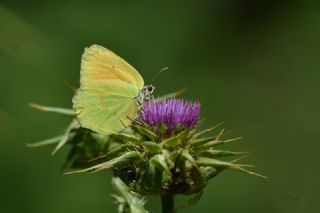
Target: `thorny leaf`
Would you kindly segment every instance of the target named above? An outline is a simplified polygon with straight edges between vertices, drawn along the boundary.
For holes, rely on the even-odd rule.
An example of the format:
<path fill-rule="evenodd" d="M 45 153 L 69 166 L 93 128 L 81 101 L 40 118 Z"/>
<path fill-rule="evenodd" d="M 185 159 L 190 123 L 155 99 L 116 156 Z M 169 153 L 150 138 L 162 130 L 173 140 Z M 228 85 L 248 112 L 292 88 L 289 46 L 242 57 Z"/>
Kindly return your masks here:
<path fill-rule="evenodd" d="M 142 157 L 140 153 L 136 151 L 131 151 L 127 152 L 118 157 L 114 158 L 113 159 L 99 164 L 85 169 L 68 172 L 64 173 L 67 174 L 77 173 L 90 172 L 95 172 L 110 168 L 114 167 L 115 166 L 127 166 L 138 160 L 142 160 Z"/>
<path fill-rule="evenodd" d="M 263 178 L 267 178 L 267 177 L 262 175 L 248 170 L 244 168 L 246 165 L 237 164 L 230 162 L 224 161 L 208 158 L 200 157 L 196 162 L 198 165 L 203 166 L 210 166 L 215 168 L 219 170 L 230 169 L 234 170 L 241 171 L 248 174 L 258 176 Z"/>
<path fill-rule="evenodd" d="M 51 107 L 37 104 L 33 103 L 30 103 L 29 106 L 33 108 L 37 109 L 41 111 L 50 112 L 60 114 L 72 116 L 76 115 L 75 114 L 75 113 L 73 109 L 69 109 L 56 107 Z"/>
<path fill-rule="evenodd" d="M 116 195 L 112 196 L 115 198 L 116 202 L 118 205 L 118 212 L 121 213 L 148 213 L 148 212 L 144 207 L 146 201 L 145 197 L 138 194 L 130 190 L 130 188 L 122 182 L 120 178 L 113 178 L 112 180 L 112 184 L 116 193 Z"/>
<path fill-rule="evenodd" d="M 79 122 L 75 119 L 74 118 L 67 128 L 64 134 L 64 135 L 59 142 L 53 151 L 52 154 L 53 155 L 64 145 L 65 145 L 68 139 L 69 135 L 73 129 L 80 128 L 80 126 Z"/>
<path fill-rule="evenodd" d="M 46 146 L 50 146 L 58 144 L 64 136 L 65 135 L 61 135 L 51 138 L 43 140 L 38 142 L 30 143 L 27 144 L 28 147 L 33 148 Z M 70 133 L 68 136 L 67 142 L 68 141 L 72 138 L 73 138 L 75 134 L 74 133 Z"/>

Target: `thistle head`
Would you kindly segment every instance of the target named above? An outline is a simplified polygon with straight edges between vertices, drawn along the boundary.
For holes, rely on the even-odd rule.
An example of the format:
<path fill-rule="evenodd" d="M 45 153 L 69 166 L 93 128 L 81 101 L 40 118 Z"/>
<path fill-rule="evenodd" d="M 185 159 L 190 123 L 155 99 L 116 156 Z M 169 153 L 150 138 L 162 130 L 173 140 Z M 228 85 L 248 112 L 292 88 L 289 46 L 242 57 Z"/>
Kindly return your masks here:
<path fill-rule="evenodd" d="M 219 125 L 203 130 L 197 130 L 200 113 L 200 103 L 173 98 L 148 101 L 143 104 L 138 114 L 137 122 L 133 122 L 125 131 L 106 136 L 80 127 L 76 119 L 68 127 L 64 136 L 51 139 L 32 145 L 33 147 L 57 143 L 58 148 L 65 144 L 72 146 L 66 165 L 71 171 L 66 173 L 94 172 L 106 169 L 113 169 L 115 178 L 113 181 L 116 191 L 115 197 L 119 212 L 147 212 L 144 208 L 145 200 L 144 196 L 151 195 L 168 195 L 173 196 L 178 194 L 193 195 L 192 199 L 195 203 L 201 196 L 203 190 L 211 179 L 225 170 L 237 170 L 252 175 L 264 177 L 247 169 L 250 165 L 237 162 L 249 153 L 245 152 L 238 152 L 223 150 L 217 147 L 223 144 L 233 142 L 239 138 L 223 140 L 224 129 L 210 136 L 206 136 Z M 235 159 L 228 159 L 235 156 Z"/>
<path fill-rule="evenodd" d="M 139 113 L 139 118 L 142 123 L 147 126 L 156 133 L 163 132 L 164 130 L 166 138 L 173 135 L 173 134 L 177 134 L 182 131 L 187 129 L 191 129 L 195 127 L 199 121 L 200 111 L 200 102 L 193 102 L 180 99 L 170 98 L 172 99 L 164 99 L 156 101 L 149 101 L 145 103 L 142 107 L 142 109 Z"/>

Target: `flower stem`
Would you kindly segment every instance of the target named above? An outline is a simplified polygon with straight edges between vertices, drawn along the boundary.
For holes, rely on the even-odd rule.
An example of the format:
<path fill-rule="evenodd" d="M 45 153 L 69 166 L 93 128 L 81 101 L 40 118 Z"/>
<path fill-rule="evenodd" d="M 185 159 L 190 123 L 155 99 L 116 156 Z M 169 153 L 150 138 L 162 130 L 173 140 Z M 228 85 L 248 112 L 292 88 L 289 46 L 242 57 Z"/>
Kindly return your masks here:
<path fill-rule="evenodd" d="M 174 196 L 172 195 L 162 195 L 161 198 L 162 209 L 162 213 L 176 213 L 175 209 L 174 208 Z"/>

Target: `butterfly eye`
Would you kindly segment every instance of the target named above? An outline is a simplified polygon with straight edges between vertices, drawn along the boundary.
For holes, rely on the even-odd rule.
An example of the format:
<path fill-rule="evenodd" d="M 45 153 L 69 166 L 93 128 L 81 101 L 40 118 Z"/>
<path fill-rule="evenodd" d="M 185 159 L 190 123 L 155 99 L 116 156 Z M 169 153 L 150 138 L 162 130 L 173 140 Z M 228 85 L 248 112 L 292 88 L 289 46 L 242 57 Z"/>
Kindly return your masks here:
<path fill-rule="evenodd" d="M 153 91 L 153 88 L 150 84 L 148 87 L 148 91 L 151 91 L 149 92 Z"/>

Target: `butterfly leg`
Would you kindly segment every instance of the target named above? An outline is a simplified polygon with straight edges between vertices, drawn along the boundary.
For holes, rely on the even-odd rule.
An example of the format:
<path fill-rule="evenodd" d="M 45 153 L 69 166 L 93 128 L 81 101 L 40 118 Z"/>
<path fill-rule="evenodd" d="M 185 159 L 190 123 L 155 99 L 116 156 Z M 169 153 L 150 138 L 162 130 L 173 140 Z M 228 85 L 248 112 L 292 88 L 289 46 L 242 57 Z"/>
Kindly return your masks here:
<path fill-rule="evenodd" d="M 120 121 L 124 128 L 127 128 L 128 126 L 127 127 L 121 119 L 120 120 Z"/>
<path fill-rule="evenodd" d="M 127 120 L 128 119 L 134 124 L 142 125 L 141 124 L 138 120 L 139 119 L 133 119 L 127 116 Z"/>

